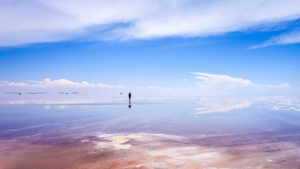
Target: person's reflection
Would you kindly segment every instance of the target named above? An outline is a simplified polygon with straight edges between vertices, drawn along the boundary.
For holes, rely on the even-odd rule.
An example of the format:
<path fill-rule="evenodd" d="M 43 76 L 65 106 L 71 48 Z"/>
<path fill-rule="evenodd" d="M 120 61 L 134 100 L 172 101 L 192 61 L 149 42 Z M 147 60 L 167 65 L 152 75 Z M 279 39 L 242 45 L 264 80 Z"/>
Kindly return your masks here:
<path fill-rule="evenodd" d="M 131 100 L 129 100 L 128 108 L 131 109 Z"/>

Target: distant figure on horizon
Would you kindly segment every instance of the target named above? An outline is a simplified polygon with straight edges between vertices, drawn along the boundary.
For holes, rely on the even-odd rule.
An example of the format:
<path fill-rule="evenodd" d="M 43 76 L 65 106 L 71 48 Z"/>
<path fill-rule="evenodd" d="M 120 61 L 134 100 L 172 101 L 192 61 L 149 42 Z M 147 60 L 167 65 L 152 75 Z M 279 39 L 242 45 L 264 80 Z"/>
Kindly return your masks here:
<path fill-rule="evenodd" d="M 131 92 L 129 92 L 128 96 L 129 98 L 129 102 L 131 99 Z"/>
<path fill-rule="evenodd" d="M 129 101 L 128 108 L 131 109 L 131 92 L 128 93 Z"/>

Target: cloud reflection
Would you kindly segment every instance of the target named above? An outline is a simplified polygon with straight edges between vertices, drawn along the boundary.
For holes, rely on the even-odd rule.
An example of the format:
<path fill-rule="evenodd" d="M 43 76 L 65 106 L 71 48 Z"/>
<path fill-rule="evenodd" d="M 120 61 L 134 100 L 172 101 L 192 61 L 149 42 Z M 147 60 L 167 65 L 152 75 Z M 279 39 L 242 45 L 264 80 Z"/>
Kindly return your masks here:
<path fill-rule="evenodd" d="M 200 97 L 197 99 L 197 103 L 196 114 L 218 113 L 223 112 L 227 112 L 239 109 L 242 109 L 249 108 L 255 105 L 256 107 L 279 111 L 281 110 L 300 111 L 300 102 L 299 98 L 295 97 L 287 97 L 279 96 L 277 97 L 242 97 L 244 98 L 238 97 Z"/>
<path fill-rule="evenodd" d="M 225 112 L 236 109 L 241 109 L 249 107 L 253 104 L 253 101 L 251 100 L 237 98 L 219 97 L 202 97 L 197 99 L 197 114 L 215 113 L 218 112 Z"/>

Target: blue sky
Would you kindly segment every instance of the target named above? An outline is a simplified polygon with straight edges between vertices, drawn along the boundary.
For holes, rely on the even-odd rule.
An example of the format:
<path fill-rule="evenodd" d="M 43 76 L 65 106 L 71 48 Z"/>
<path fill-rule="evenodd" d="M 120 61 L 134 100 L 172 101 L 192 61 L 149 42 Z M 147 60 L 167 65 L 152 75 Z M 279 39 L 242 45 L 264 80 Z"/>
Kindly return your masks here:
<path fill-rule="evenodd" d="M 67 42 L 51 43 L 8 48 L 1 49 L 1 60 L 0 64 L 1 68 L 0 76 L 1 80 L 17 81 L 38 80 L 48 77 L 53 79 L 64 78 L 76 81 L 86 80 L 92 82 L 102 82 L 115 84 L 138 85 L 143 85 L 147 84 L 168 86 L 187 85 L 194 81 L 190 72 L 206 72 L 220 74 L 225 74 L 237 77 L 247 78 L 259 83 L 268 84 L 287 82 L 296 85 L 300 84 L 299 77 L 300 67 L 299 44 L 277 46 L 255 49 L 247 49 L 253 44 L 258 43 L 250 36 L 266 36 L 259 33 L 238 34 L 230 34 L 219 37 L 203 38 L 167 38 L 152 40 L 139 40 L 127 42 Z"/>
<path fill-rule="evenodd" d="M 55 79 L 67 79 L 74 82 L 86 81 L 90 83 L 99 83 L 115 85 L 134 86 L 190 87 L 197 84 L 198 80 L 192 72 L 201 72 L 251 80 L 252 83 L 267 85 L 278 85 L 285 83 L 295 86 L 300 85 L 300 37 L 299 24 L 300 14 L 300 1 L 280 1 L 260 0 L 240 2 L 236 1 L 153 1 L 132 1 L 131 7 L 123 6 L 126 1 L 100 1 L 90 0 L 86 2 L 76 1 L 72 3 L 68 1 L 63 2 L 44 0 L 40 1 L 32 0 L 24 2 L 15 0 L 0 1 L 0 22 L 6 25 L 0 28 L 0 81 L 19 82 L 40 81 L 46 78 Z"/>

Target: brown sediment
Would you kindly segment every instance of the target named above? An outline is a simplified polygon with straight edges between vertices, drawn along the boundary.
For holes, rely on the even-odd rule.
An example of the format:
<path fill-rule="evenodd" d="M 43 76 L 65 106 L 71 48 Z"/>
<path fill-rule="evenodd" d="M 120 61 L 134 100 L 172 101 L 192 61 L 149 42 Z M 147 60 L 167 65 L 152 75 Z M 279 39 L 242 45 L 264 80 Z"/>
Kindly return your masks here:
<path fill-rule="evenodd" d="M 253 168 L 277 168 L 298 169 L 300 165 L 300 156 L 299 139 L 297 133 L 279 134 L 272 138 L 270 134 L 258 134 L 239 136 L 225 136 L 205 138 L 193 138 L 159 134 L 140 134 L 130 133 L 128 134 L 116 134 L 102 135 L 99 137 L 85 137 L 76 144 L 39 144 L 17 140 L 6 140 L 0 141 L 0 168 L 3 169 L 115 169 L 131 169 L 135 168 L 142 169 L 160 168 L 158 169 L 170 168 L 197 169 L 206 168 L 230 168 L 234 169 Z M 131 146 L 124 148 L 122 144 Z"/>

